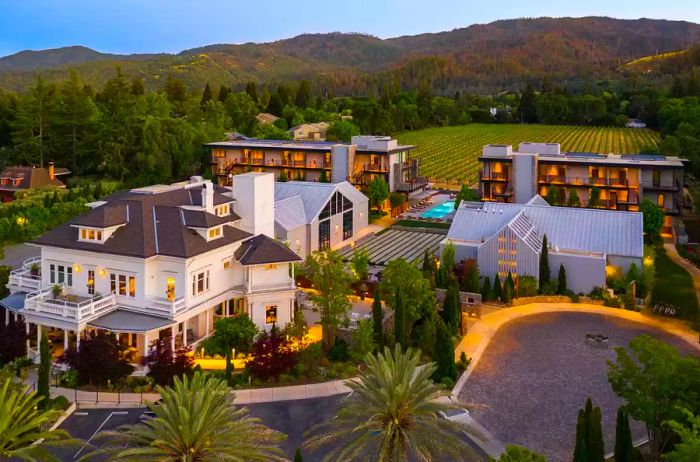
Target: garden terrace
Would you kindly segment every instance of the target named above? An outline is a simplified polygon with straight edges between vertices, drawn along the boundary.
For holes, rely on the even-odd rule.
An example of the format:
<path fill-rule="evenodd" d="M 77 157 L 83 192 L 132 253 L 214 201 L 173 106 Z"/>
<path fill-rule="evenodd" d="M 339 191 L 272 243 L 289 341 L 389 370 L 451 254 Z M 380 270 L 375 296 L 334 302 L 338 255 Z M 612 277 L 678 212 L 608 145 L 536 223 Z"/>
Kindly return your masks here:
<path fill-rule="evenodd" d="M 382 233 L 378 234 L 356 247 L 343 251 L 340 256 L 351 261 L 354 253 L 360 249 L 364 249 L 368 252 L 370 259 L 370 264 L 383 266 L 394 259 L 403 258 L 409 261 L 415 261 L 423 258 L 425 250 L 436 252 L 441 241 L 445 239 L 447 230 L 422 228 L 407 228 L 395 226 Z"/>

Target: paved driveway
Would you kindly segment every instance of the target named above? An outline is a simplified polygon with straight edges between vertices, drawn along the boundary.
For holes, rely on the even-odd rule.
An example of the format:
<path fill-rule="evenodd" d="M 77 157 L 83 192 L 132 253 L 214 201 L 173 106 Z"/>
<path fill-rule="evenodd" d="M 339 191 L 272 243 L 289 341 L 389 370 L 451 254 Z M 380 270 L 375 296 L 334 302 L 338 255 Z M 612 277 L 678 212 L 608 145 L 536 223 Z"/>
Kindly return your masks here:
<path fill-rule="evenodd" d="M 29 258 L 40 255 L 40 249 L 37 247 L 24 244 L 18 244 L 6 246 L 4 248 L 5 259 L 0 260 L 0 266 L 6 265 L 15 268 L 20 267 L 23 261 Z"/>
<path fill-rule="evenodd" d="M 589 396 L 601 408 L 607 452 L 613 451 L 616 410 L 622 402 L 612 390 L 607 379 L 607 361 L 615 358 L 613 347 L 626 346 L 633 337 L 646 333 L 665 341 L 685 352 L 693 352 L 692 347 L 679 338 L 647 325 L 609 316 L 573 312 L 531 315 L 509 322 L 496 333 L 458 397 L 477 406 L 472 413 L 475 419 L 502 442 L 522 445 L 545 454 L 550 462 L 570 462 L 574 445 L 577 414 Z M 609 336 L 609 349 L 603 349 L 591 346 L 585 342 L 587 333 Z M 644 436 L 643 425 L 632 423 L 634 439 Z"/>

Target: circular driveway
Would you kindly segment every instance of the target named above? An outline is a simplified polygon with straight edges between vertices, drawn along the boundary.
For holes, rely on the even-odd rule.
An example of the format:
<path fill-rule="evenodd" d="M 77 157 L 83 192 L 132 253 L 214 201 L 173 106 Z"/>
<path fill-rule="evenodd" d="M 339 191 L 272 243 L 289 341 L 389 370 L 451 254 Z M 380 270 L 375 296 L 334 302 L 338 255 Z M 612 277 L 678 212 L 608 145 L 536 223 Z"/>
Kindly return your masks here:
<path fill-rule="evenodd" d="M 497 331 L 460 393 L 459 398 L 475 406 L 472 416 L 503 443 L 522 445 L 546 455 L 550 462 L 567 462 L 571 460 L 575 439 L 575 429 L 578 411 L 589 397 L 601 408 L 607 453 L 613 451 L 616 411 L 622 401 L 616 396 L 607 380 L 607 361 L 615 359 L 614 347 L 627 345 L 632 338 L 642 334 L 649 334 L 674 346 L 685 353 L 693 352 L 690 346 L 680 339 L 657 328 L 615 317 L 596 314 L 568 312 L 530 315 L 507 323 Z M 590 346 L 585 340 L 588 333 L 609 336 L 607 349 Z M 634 422 L 631 428 L 635 439 L 645 436 L 644 425 Z"/>

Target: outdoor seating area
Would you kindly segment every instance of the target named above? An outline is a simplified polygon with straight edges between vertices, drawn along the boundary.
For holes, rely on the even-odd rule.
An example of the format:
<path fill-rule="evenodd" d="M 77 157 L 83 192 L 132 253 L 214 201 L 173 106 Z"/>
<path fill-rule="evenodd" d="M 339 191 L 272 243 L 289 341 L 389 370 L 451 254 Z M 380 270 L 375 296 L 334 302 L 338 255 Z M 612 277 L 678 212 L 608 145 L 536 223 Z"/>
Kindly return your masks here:
<path fill-rule="evenodd" d="M 412 219 L 429 222 L 450 222 L 453 215 L 453 205 L 456 197 L 456 193 L 448 193 L 440 191 L 433 191 L 428 194 L 418 199 L 415 203 L 411 204 L 410 208 L 400 215 L 399 218 Z"/>

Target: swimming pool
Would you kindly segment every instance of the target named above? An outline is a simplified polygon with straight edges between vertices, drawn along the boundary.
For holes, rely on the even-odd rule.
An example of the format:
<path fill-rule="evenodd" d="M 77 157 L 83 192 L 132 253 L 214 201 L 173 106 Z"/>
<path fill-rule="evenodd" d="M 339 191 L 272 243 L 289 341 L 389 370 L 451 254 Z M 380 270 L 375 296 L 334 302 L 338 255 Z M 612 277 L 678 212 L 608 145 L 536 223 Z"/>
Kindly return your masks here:
<path fill-rule="evenodd" d="M 435 218 L 442 219 L 448 214 L 454 211 L 454 205 L 455 201 L 447 201 L 432 208 L 421 214 L 420 216 L 424 218 Z"/>

